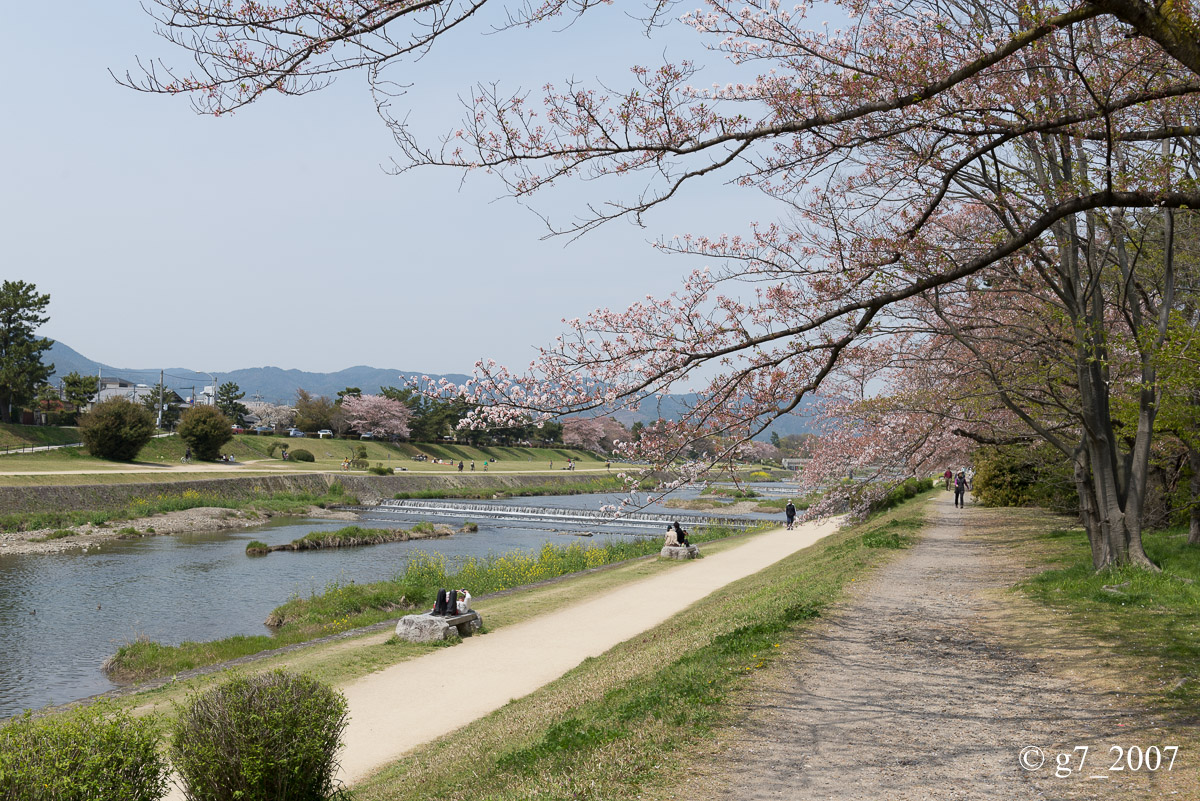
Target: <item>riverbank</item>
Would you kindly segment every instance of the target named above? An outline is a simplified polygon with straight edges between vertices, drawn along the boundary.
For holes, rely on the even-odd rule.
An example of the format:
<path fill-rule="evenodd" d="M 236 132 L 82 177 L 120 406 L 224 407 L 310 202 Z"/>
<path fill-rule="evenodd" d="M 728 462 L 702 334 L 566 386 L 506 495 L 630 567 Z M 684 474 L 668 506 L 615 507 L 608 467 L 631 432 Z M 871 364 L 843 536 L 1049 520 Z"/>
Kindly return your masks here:
<path fill-rule="evenodd" d="M 0 555 L 61 553 L 65 551 L 79 549 L 86 551 L 114 541 L 149 536 L 162 536 L 239 529 L 260 525 L 278 517 L 309 517 L 323 519 L 352 521 L 359 519 L 355 513 L 308 504 L 303 504 L 284 512 L 250 509 L 233 509 L 222 507 L 198 507 L 152 515 L 112 524 L 93 525 L 89 523 L 61 528 L 46 528 L 27 531 L 0 533 Z"/>
<path fill-rule="evenodd" d="M 75 549 L 86 550 L 115 539 L 223 530 L 255 526 L 279 516 L 302 516 L 346 520 L 358 519 L 353 513 L 330 510 L 325 506 L 373 504 L 406 492 L 437 498 L 459 492 L 475 498 L 535 491 L 539 494 L 590 492 L 617 489 L 621 481 L 614 476 L 561 475 L 553 476 L 511 474 L 371 476 L 322 473 L 289 476 L 195 479 L 172 483 L 76 485 L 53 485 L 0 489 L 0 555 L 54 553 Z"/>
<path fill-rule="evenodd" d="M 105 672 L 114 682 L 129 683 L 172 675 L 348 631 L 369 627 L 388 620 L 394 625 L 397 615 L 432 606 L 439 587 L 466 587 L 475 595 L 486 596 L 530 586 L 566 576 L 658 554 L 662 540 L 656 538 L 634 539 L 592 546 L 582 544 L 544 545 L 539 552 L 527 553 L 518 551 L 469 559 L 452 566 L 438 554 L 423 554 L 406 563 L 405 570 L 389 580 L 366 583 L 336 582 L 305 598 L 297 597 L 274 609 L 264 621 L 274 634 L 254 636 L 239 635 L 203 642 L 186 642 L 171 646 L 143 638 L 123 644 L 105 663 Z M 733 531 L 715 526 L 693 534 L 694 542 L 706 543 L 729 538 Z"/>

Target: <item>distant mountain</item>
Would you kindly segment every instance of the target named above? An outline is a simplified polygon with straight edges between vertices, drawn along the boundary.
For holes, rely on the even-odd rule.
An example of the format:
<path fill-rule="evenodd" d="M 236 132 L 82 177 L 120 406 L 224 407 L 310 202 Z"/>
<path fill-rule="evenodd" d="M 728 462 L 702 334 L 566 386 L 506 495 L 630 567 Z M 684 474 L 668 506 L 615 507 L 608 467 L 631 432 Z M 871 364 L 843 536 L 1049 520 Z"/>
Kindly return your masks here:
<path fill-rule="evenodd" d="M 469 376 L 458 374 L 433 375 L 401 370 L 356 366 L 332 373 L 320 373 L 267 366 L 214 374 L 218 385 L 230 381 L 235 382 L 250 400 L 259 395 L 262 400 L 289 404 L 295 397 L 297 390 L 302 388 L 315 395 L 332 396 L 347 387 L 357 386 L 367 393 L 377 393 L 382 386 L 402 386 L 403 377 L 419 377 L 425 374 L 436 380 L 443 377 L 452 382 L 459 383 L 466 381 Z M 164 374 L 164 384 L 186 396 L 191 395 L 191 387 L 200 388 L 212 384 L 210 374 L 179 367 L 167 368 L 132 368 L 116 367 L 89 359 L 61 342 L 56 342 L 43 358 L 56 366 L 52 378 L 74 372 L 86 375 L 102 374 L 149 385 L 158 384 L 160 369 Z"/>
<path fill-rule="evenodd" d="M 248 398 L 289 404 L 301 387 L 315 395 L 333 396 L 345 387 L 359 387 L 364 393 L 376 393 L 383 386 L 402 386 L 403 379 L 428 375 L 434 379 L 444 378 L 454 383 L 463 383 L 470 377 L 462 374 L 425 374 L 402 370 L 357 366 L 331 373 L 320 373 L 268 367 L 242 369 L 215 375 L 218 385 L 233 380 Z M 160 368 L 119 368 L 90 359 L 57 340 L 43 359 L 55 365 L 50 381 L 74 371 L 84 375 L 102 374 L 149 385 L 158 384 Z M 639 421 L 647 424 L 659 419 L 676 419 L 694 398 L 694 393 L 664 396 L 657 404 L 644 403 L 639 411 L 617 413 L 616 418 L 626 425 Z M 192 395 L 192 387 L 199 389 L 212 383 L 209 374 L 178 367 L 162 369 L 166 386 L 186 397 Z M 792 414 L 775 421 L 761 439 L 765 439 L 773 432 L 782 435 L 808 433 L 812 428 L 805 416 Z"/>

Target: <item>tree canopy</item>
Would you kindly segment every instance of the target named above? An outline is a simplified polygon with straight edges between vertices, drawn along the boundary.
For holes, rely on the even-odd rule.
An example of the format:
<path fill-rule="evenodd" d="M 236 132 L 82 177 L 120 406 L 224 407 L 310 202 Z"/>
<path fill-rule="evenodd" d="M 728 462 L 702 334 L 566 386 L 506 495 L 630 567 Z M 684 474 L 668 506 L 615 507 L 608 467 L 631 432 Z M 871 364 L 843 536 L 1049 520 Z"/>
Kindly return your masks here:
<path fill-rule="evenodd" d="M 385 115 L 408 167 L 434 165 L 494 173 L 521 199 L 569 179 L 611 190 L 556 230 L 573 236 L 620 217 L 645 223 L 648 212 L 711 178 L 759 190 L 780 203 L 779 221 L 747 222 L 740 233 L 662 239 L 660 249 L 718 262 L 689 275 L 674 295 L 579 317 L 523 371 L 481 361 L 467 385 L 427 387 L 471 406 L 463 425 L 478 428 L 524 426 L 533 418 L 638 405 L 683 384 L 703 385 L 691 409 L 640 434 L 637 451 L 663 463 L 687 454 L 699 440 L 721 443 L 720 459 L 819 392 L 827 399 L 829 465 L 850 449 L 916 471 L 982 442 L 1036 437 L 1070 459 L 1096 567 L 1129 561 L 1152 568 L 1140 542 L 1148 466 L 1162 393 L 1161 357 L 1196 318 L 1195 284 L 1175 258 L 1177 225 L 1200 204 L 1200 12 L 1194 3 L 1150 3 L 1137 0 L 835 2 L 849 23 L 832 30 L 809 21 L 816 4 L 715 0 L 672 20 L 673 2 L 649 4 L 645 30 L 651 36 L 665 24 L 692 28 L 698 48 L 723 55 L 738 81 L 705 88 L 695 61 L 633 66 L 631 86 L 623 89 L 546 78 L 539 93 L 480 83 L 466 100 L 467 114 L 440 142 L 425 141 L 399 116 Z M 162 33 L 195 56 L 196 72 L 146 71 L 139 88 L 191 95 L 200 111 L 222 114 L 254 102 L 268 91 L 299 95 L 319 88 L 338 72 L 362 70 L 379 92 L 404 69 L 404 57 L 447 42 L 488 1 L 409 4 L 379 0 L 232 6 L 212 0 L 156 0 Z M 584 25 L 597 1 L 555 0 L 512 8 L 510 24 L 536 25 L 576 15 Z M 886 401 L 869 397 L 880 380 L 891 388 Z"/>
<path fill-rule="evenodd" d="M 5 280 L 0 286 L 0 421 L 11 422 L 14 418 L 14 412 L 35 398 L 38 386 L 44 383 L 53 369 L 53 365 L 45 365 L 41 354 L 53 345 L 53 340 L 34 336 L 35 330 L 50 319 L 45 313 L 50 300 L 50 295 L 37 293 L 35 285 L 22 281 Z"/>

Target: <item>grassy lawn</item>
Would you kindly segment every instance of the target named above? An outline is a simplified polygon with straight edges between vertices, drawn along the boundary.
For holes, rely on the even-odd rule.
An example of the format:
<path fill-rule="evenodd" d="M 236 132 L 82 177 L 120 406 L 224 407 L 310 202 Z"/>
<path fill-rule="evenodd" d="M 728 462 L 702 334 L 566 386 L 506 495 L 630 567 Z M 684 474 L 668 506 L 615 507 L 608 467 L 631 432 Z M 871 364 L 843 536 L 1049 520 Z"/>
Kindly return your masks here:
<path fill-rule="evenodd" d="M 1200 703 L 1200 677 L 1196 673 L 1200 660 L 1200 547 L 1186 545 L 1186 526 L 1144 534 L 1146 552 L 1163 569 L 1160 574 L 1129 567 L 1093 572 L 1086 537 L 1082 530 L 1044 525 L 1023 539 L 1045 569 L 1018 586 L 1023 593 L 1097 642 L 1103 643 L 1107 652 L 1135 667 L 1141 690 L 1170 708 L 1193 714 Z"/>
<path fill-rule="evenodd" d="M 572 449 L 515 448 L 478 448 L 454 445 L 418 443 L 388 443 L 365 440 L 344 440 L 271 436 L 236 435 L 221 449 L 223 453 L 233 455 L 240 464 L 249 464 L 265 472 L 296 472 L 340 470 L 344 458 L 355 456 L 364 447 L 367 461 L 374 465 L 425 473 L 457 473 L 457 460 L 466 462 L 464 472 L 470 472 L 470 461 L 475 460 L 477 473 L 482 472 L 484 460 L 489 461 L 488 472 L 548 471 L 553 460 L 555 470 L 565 467 L 567 458 L 574 458 L 581 470 L 603 470 L 605 462 L 592 454 Z M 155 438 L 145 446 L 133 463 L 113 462 L 92 457 L 82 448 L 67 448 L 48 452 L 13 454 L 0 462 L 0 469 L 6 472 L 113 471 L 170 467 L 176 472 L 185 469 L 179 464 L 187 448 L 177 436 Z M 314 456 L 315 462 L 283 461 L 280 456 L 284 445 L 291 451 L 305 449 Z M 455 466 L 433 463 L 433 459 L 456 460 Z M 430 461 L 414 461 L 413 456 L 427 455 Z"/>
<path fill-rule="evenodd" d="M 77 443 L 81 441 L 77 428 L 70 427 L 21 425 L 0 423 L 0 455 L 9 450 L 32 446 L 57 445 Z"/>

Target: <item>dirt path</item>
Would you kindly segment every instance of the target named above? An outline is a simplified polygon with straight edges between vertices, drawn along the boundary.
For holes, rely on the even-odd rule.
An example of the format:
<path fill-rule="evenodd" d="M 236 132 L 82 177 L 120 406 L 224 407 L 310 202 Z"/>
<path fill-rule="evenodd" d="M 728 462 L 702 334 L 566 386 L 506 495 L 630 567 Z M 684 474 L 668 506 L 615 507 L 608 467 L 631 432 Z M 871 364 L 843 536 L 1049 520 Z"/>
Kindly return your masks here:
<path fill-rule="evenodd" d="M 549 614 L 483 635 L 371 674 L 342 687 L 350 706 L 350 720 L 341 757 L 341 777 L 350 784 L 401 757 L 407 751 L 455 730 L 552 681 L 580 663 L 656 625 L 727 584 L 757 572 L 835 531 L 836 521 L 808 524 L 793 532 L 780 529 L 750 538 L 743 544 L 628 585 Z M 184 797 L 176 788 L 167 801 L 178 801 Z"/>
<path fill-rule="evenodd" d="M 933 500 L 926 538 L 910 552 L 883 569 L 817 632 L 805 638 L 752 697 L 743 724 L 728 735 L 717 770 L 718 797 L 730 799 L 946 800 L 955 799 L 1195 798 L 1197 755 L 1180 751 L 1171 774 L 1109 770 L 1117 754 L 1111 746 L 1170 746 L 1172 738 L 1150 716 L 1137 713 L 1104 681 L 1070 683 L 1048 660 L 1018 654 L 1010 634 L 994 629 L 996 619 L 1043 633 L 1038 621 L 1012 619 L 1013 609 L 1024 614 L 1023 600 L 1001 591 L 1015 581 L 1014 566 L 996 560 L 994 548 L 963 535 L 977 509 L 956 510 L 948 492 Z M 1081 754 L 1072 748 L 1090 746 L 1083 772 L 1055 778 L 1055 755 L 1070 752 L 1076 768 Z M 1046 765 L 1030 771 L 1019 763 L 1023 749 L 1035 747 L 1024 758 L 1034 768 L 1044 753 Z"/>

